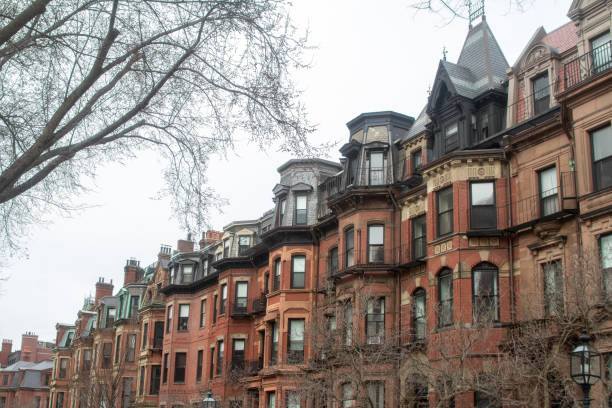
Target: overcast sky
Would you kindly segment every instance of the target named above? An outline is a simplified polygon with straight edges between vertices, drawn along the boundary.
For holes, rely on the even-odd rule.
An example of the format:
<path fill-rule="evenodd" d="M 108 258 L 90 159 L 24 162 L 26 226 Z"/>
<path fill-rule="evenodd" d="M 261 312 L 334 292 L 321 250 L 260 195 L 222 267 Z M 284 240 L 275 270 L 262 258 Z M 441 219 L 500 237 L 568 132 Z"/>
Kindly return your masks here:
<path fill-rule="evenodd" d="M 122 282 L 125 260 L 133 256 L 144 266 L 154 262 L 161 243 L 176 248 L 176 240 L 186 235 L 172 217 L 168 201 L 151 199 L 161 187 L 161 164 L 154 154 L 148 154 L 123 165 L 108 165 L 100 170 L 92 192 L 79 198 L 90 207 L 67 218 L 55 219 L 46 225 L 31 229 L 31 235 L 24 241 L 29 257 L 9 260 L 4 272 L 10 279 L 0 287 L 0 337 L 13 339 L 15 349 L 19 348 L 22 332 L 31 331 L 39 334 L 41 340 L 54 341 L 56 322 L 73 323 L 85 296 L 92 294 L 98 277 L 112 278 L 116 291 Z M 468 30 L 468 21 L 457 19 L 449 23 L 439 16 L 408 8 L 409 0 L 294 0 L 293 19 L 303 27 L 309 26 L 311 44 L 318 47 L 311 52 L 312 68 L 299 74 L 298 79 L 311 120 L 319 126 L 312 142 L 335 141 L 338 147 L 348 140 L 347 121 L 364 112 L 391 110 L 416 117 L 426 102 L 428 88 L 432 85 L 443 47 L 448 50 L 447 59 L 455 63 Z M 277 152 L 278 146 L 271 146 L 267 152 L 237 142 L 238 150 L 223 157 L 215 157 L 211 162 L 209 175 L 211 184 L 228 202 L 221 213 L 213 215 L 211 227 L 219 230 L 233 220 L 254 219 L 273 206 L 271 189 L 279 180 L 276 169 L 291 157 Z M 511 0 L 490 0 L 487 5 L 487 21 L 511 66 L 537 28 L 541 25 L 549 32 L 565 23 L 571 0 L 533 0 L 522 13 L 509 7 Z M 339 153 L 335 148 L 326 158 L 338 161 Z"/>

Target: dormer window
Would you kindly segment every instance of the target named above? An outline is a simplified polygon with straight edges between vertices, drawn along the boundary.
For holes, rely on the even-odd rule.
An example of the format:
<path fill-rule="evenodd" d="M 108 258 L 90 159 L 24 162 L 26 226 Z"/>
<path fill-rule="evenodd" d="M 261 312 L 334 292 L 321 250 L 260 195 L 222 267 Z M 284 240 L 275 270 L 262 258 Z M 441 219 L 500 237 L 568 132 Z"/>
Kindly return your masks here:
<path fill-rule="evenodd" d="M 281 226 L 283 225 L 283 221 L 285 213 L 286 203 L 286 199 L 284 198 L 280 200 L 279 205 L 279 218 L 278 225 Z"/>
<path fill-rule="evenodd" d="M 247 252 L 251 245 L 251 237 L 249 236 L 239 236 L 239 255 L 241 256 L 245 254 Z"/>
<path fill-rule="evenodd" d="M 549 109 L 550 105 L 550 91 L 548 77 L 548 72 L 544 72 L 543 74 L 539 75 L 532 80 L 533 93 L 534 105 L 534 116 L 544 112 Z"/>
<path fill-rule="evenodd" d="M 445 152 L 449 152 L 457 149 L 458 145 L 458 127 L 457 123 L 453 123 L 445 128 Z"/>
<path fill-rule="evenodd" d="M 384 184 L 384 152 L 371 152 L 369 159 L 369 185 L 380 185 Z"/>
<path fill-rule="evenodd" d="M 230 256 L 230 241 L 231 240 L 227 239 L 224 241 L 223 258 L 226 258 Z"/>
<path fill-rule="evenodd" d="M 411 155 L 412 175 L 414 175 L 422 166 L 422 151 L 421 149 L 417 149 L 411 153 Z"/>
<path fill-rule="evenodd" d="M 111 327 L 116 318 L 116 309 L 114 308 L 108 308 L 107 311 L 106 322 L 105 327 L 107 328 Z"/>
<path fill-rule="evenodd" d="M 299 194 L 301 195 L 296 195 L 295 200 L 296 207 L 295 214 L 295 225 L 303 225 L 307 224 L 307 196 L 303 194 Z"/>

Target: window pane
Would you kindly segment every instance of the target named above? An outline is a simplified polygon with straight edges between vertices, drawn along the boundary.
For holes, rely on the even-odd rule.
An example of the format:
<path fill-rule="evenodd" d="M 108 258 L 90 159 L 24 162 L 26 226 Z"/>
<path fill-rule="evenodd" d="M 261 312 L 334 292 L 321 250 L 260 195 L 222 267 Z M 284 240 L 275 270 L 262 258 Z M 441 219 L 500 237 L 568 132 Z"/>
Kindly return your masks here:
<path fill-rule="evenodd" d="M 592 132 L 593 156 L 593 160 L 597 161 L 607 157 L 612 156 L 612 127 L 608 126 L 605 127 Z"/>
<path fill-rule="evenodd" d="M 245 282 L 238 282 L 236 287 L 237 293 L 237 297 L 247 297 L 248 288 L 248 284 Z"/>
<path fill-rule="evenodd" d="M 306 209 L 307 199 L 308 198 L 304 195 L 298 195 L 300 196 L 296 196 L 296 207 L 298 210 L 302 210 Z"/>
<path fill-rule="evenodd" d="M 557 178 L 556 167 L 551 167 L 551 168 L 544 170 L 540 172 L 540 177 L 541 197 L 546 197 L 551 196 L 557 194 Z"/>
<path fill-rule="evenodd" d="M 373 153 L 371 153 L 370 158 L 370 164 L 371 168 L 376 169 L 381 169 L 383 166 L 383 153 L 377 152 Z"/>
<path fill-rule="evenodd" d="M 179 317 L 188 317 L 189 315 L 189 305 L 183 304 L 179 306 Z"/>
<path fill-rule="evenodd" d="M 233 344 L 234 348 L 234 351 L 244 351 L 245 347 L 245 340 L 241 339 L 235 339 Z"/>
<path fill-rule="evenodd" d="M 299 272 L 304 273 L 305 271 L 305 257 L 303 256 L 294 256 L 293 259 L 293 271 L 295 272 Z"/>
<path fill-rule="evenodd" d="M 490 183 L 471 183 L 471 200 L 472 205 L 494 205 L 494 185 L 491 181 Z"/>
<path fill-rule="evenodd" d="M 381 225 L 371 225 L 367 228 L 369 228 L 368 235 L 368 240 L 370 245 L 382 245 L 384 241 L 384 227 Z"/>
<path fill-rule="evenodd" d="M 451 284 L 452 282 L 450 273 L 449 273 L 440 277 L 440 299 L 441 301 L 445 301 L 451 299 L 452 289 Z"/>
<path fill-rule="evenodd" d="M 437 195 L 438 201 L 438 211 L 441 212 L 447 211 L 453 208 L 452 195 L 452 187 L 451 187 L 440 190 Z"/>

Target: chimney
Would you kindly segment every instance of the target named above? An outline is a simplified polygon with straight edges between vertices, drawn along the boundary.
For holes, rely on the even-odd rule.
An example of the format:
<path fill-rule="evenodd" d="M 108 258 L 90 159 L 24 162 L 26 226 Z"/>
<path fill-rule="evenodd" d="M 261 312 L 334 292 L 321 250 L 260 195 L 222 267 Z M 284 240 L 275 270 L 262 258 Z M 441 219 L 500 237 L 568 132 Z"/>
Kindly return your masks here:
<path fill-rule="evenodd" d="M 169 245 L 161 244 L 160 246 L 160 250 L 158 254 L 158 261 L 160 262 L 163 260 L 169 260 L 171 256 L 172 249 Z"/>
<path fill-rule="evenodd" d="M 21 346 L 21 355 L 20 359 L 23 361 L 28 361 L 33 362 L 37 350 L 38 344 L 38 336 L 32 332 L 27 332 L 22 335 Z"/>
<path fill-rule="evenodd" d="M 201 249 L 213 243 L 218 241 L 222 239 L 223 232 L 212 230 L 207 230 L 206 232 L 202 234 L 202 239 L 201 239 L 199 244 Z"/>
<path fill-rule="evenodd" d="M 2 342 L 2 346 L 0 352 L 0 367 L 6 367 L 8 363 L 8 356 L 11 354 L 12 350 L 12 340 L 8 339 L 3 339 Z"/>
<path fill-rule="evenodd" d="M 112 280 L 111 279 L 111 283 L 108 283 L 104 282 L 104 278 L 101 277 L 96 284 L 95 297 L 95 302 L 96 306 L 98 304 L 100 299 L 106 296 L 112 296 L 113 288 Z"/>
<path fill-rule="evenodd" d="M 142 274 L 141 271 L 142 271 L 139 264 L 139 261 L 133 258 L 131 258 L 126 261 L 126 265 L 124 268 L 124 280 L 123 285 L 125 286 L 129 284 L 134 283 L 141 279 Z"/>
<path fill-rule="evenodd" d="M 188 252 L 193 252 L 194 248 L 194 243 L 192 240 L 191 233 L 187 233 L 187 239 L 185 240 L 178 240 L 177 245 L 177 251 L 181 253 Z"/>

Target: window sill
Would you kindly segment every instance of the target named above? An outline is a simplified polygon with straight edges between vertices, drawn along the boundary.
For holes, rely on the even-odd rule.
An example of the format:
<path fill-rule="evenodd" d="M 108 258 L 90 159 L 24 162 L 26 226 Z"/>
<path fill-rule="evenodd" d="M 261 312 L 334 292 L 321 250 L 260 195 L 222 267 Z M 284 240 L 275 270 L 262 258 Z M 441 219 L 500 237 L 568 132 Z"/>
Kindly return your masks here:
<path fill-rule="evenodd" d="M 179 382 L 176 381 L 172 383 L 175 385 L 185 385 L 185 382 L 184 381 L 180 382 Z"/>

